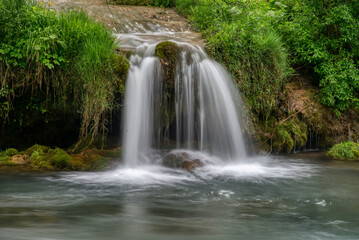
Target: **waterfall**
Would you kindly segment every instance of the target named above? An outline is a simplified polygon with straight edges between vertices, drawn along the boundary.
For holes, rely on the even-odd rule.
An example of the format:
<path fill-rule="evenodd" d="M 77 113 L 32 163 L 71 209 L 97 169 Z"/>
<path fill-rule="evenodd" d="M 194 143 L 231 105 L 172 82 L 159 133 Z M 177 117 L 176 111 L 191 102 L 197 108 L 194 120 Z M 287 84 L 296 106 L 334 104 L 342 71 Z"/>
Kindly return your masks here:
<path fill-rule="evenodd" d="M 130 63 L 131 65 L 126 85 L 125 98 L 124 127 L 124 136 L 123 140 L 125 164 L 132 167 L 151 163 L 150 152 L 154 149 L 162 148 L 166 142 L 173 142 L 172 148 L 202 151 L 215 156 L 225 161 L 238 161 L 247 157 L 241 126 L 241 109 L 242 105 L 238 90 L 230 77 L 222 66 L 209 58 L 201 48 L 189 44 L 177 43 L 179 51 L 175 77 L 173 110 L 164 108 L 171 108 L 171 104 L 164 104 L 163 99 L 167 93 L 163 92 L 164 80 L 161 70 L 161 63 L 158 58 L 154 56 L 156 45 L 145 44 L 137 47 L 135 54 L 131 56 Z M 163 115 L 163 111 L 174 112 L 173 120 L 170 113 Z"/>

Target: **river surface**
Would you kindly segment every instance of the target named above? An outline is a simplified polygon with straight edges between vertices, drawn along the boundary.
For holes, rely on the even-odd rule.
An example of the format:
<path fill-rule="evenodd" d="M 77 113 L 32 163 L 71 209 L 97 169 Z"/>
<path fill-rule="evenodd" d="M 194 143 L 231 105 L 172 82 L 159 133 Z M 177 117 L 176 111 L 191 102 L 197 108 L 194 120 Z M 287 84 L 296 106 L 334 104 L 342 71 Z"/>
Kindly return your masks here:
<path fill-rule="evenodd" d="M 315 155 L 302 154 L 283 157 L 257 157 L 252 159 L 252 163 L 204 167 L 192 173 L 180 170 L 173 170 L 158 166 L 134 168 L 114 167 L 115 170 L 96 173 L 66 172 L 50 173 L 17 173 L 0 175 L 0 239 L 34 239 L 38 240 L 45 239 L 178 239 L 311 239 L 359 239 L 359 187 L 359 164 L 329 161 Z"/>

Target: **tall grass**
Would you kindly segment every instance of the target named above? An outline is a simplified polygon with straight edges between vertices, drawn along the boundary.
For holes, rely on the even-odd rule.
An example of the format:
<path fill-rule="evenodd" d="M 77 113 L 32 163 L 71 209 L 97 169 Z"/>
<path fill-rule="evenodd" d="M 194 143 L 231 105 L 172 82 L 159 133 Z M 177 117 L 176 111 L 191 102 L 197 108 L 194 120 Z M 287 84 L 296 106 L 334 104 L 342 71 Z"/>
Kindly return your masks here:
<path fill-rule="evenodd" d="M 0 107 L 1 113 L 7 112 L 7 117 L 12 111 L 12 103 L 16 101 L 18 97 L 24 94 L 39 95 L 42 99 L 40 108 L 48 108 L 50 102 L 52 108 L 68 111 L 78 112 L 82 121 L 78 145 L 84 142 L 91 144 L 98 135 L 105 136 L 108 116 L 117 106 L 114 102 L 115 95 L 119 94 L 121 81 L 128 67 L 124 57 L 116 54 L 116 42 L 111 33 L 101 24 L 93 20 L 83 11 L 74 11 L 59 14 L 44 8 L 32 1 L 20 0 L 0 0 L 0 25 L 5 27 L 0 28 L 0 54 L 1 84 Z M 115 66 L 113 62 L 121 62 L 125 69 L 120 73 L 116 70 L 122 67 Z M 6 118 L 3 113 L 1 121 Z M 115 60 L 120 57 L 121 61 Z M 6 101 L 7 106 L 3 105 Z"/>

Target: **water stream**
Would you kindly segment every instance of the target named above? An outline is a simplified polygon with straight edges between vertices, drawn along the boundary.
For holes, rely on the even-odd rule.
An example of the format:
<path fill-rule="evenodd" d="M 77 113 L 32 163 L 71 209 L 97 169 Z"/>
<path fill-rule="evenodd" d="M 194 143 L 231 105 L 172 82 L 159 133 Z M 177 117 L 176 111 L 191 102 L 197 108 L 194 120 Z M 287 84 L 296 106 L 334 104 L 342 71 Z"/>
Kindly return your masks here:
<path fill-rule="evenodd" d="M 164 82 L 161 69 L 161 64 L 158 58 L 154 56 L 156 44 L 142 44 L 137 47 L 135 54 L 131 56 L 131 66 L 127 82 L 124 115 L 125 119 L 124 134 L 124 160 L 127 166 L 133 167 L 153 163 L 150 158 L 154 156 L 148 153 L 161 146 L 161 140 L 173 139 L 176 145 L 175 149 L 196 150 L 210 154 L 225 162 L 245 160 L 247 155 L 244 140 L 242 135 L 240 109 L 242 105 L 239 94 L 227 73 L 219 64 L 209 59 L 203 50 L 199 47 L 184 43 L 176 43 L 180 49 L 174 85 L 174 117 L 169 116 L 164 120 L 161 114 L 165 106 L 162 100 L 165 93 L 162 91 Z M 162 122 L 169 119 L 173 129 Z"/>

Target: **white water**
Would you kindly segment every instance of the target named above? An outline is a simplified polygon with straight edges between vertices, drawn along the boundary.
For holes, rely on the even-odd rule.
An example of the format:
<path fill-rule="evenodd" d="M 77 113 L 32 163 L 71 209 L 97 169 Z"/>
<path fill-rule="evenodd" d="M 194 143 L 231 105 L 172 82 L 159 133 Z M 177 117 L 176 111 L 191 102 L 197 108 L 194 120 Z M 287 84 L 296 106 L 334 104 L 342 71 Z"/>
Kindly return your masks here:
<path fill-rule="evenodd" d="M 150 164 L 155 161 L 153 155 L 154 149 L 162 147 L 164 141 L 174 141 L 176 149 L 197 150 L 208 153 L 226 162 L 230 161 L 234 162 L 245 159 L 247 155 L 244 140 L 242 135 L 240 109 L 242 104 L 236 87 L 221 65 L 209 59 L 202 49 L 189 44 L 177 43 L 180 49 L 175 80 L 175 118 L 170 126 L 163 127 L 162 120 L 159 114 L 163 111 L 162 96 L 163 83 L 161 73 L 161 65 L 159 59 L 154 56 L 155 45 L 143 44 L 136 48 L 136 53 L 130 59 L 131 66 L 126 84 L 124 135 L 123 143 L 124 149 L 124 161 L 127 166 L 133 167 Z M 170 127 L 176 130 L 170 132 Z"/>

